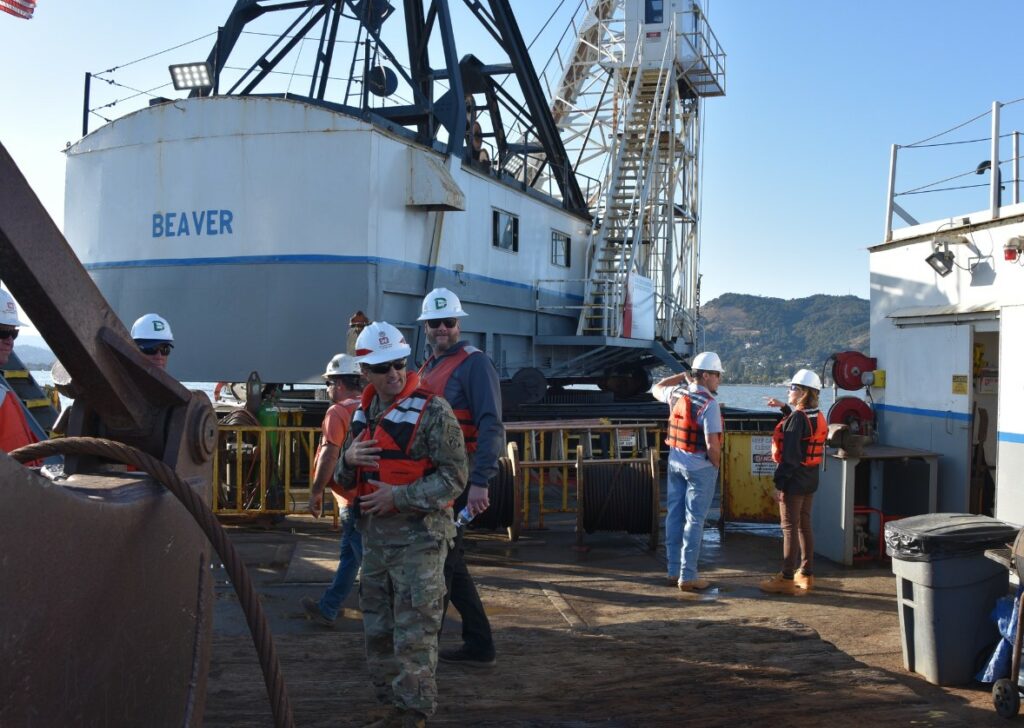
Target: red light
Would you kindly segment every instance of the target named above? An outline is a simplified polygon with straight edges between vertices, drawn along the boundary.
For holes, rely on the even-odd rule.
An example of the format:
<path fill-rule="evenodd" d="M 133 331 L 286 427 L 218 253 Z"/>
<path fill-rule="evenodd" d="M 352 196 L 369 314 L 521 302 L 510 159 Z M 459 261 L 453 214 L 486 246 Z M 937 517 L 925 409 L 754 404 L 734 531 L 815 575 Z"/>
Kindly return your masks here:
<path fill-rule="evenodd" d="M 1004 250 L 1004 260 L 1006 261 L 1013 262 L 1017 261 L 1020 252 L 1017 248 L 1007 247 Z"/>

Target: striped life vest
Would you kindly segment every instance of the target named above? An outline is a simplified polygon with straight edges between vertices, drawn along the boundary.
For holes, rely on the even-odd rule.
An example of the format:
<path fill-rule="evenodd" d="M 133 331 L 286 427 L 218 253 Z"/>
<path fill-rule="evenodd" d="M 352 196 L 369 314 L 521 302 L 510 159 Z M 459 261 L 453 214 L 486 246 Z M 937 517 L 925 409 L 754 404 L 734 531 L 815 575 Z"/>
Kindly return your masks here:
<path fill-rule="evenodd" d="M 439 359 L 436 366 L 428 370 L 428 366 L 437 358 L 432 355 L 419 370 L 420 381 L 422 387 L 438 396 L 444 397 L 448 381 L 461 364 L 472 354 L 481 350 L 467 344 L 454 353 Z M 467 454 L 473 454 L 477 448 L 478 430 L 475 424 L 472 411 L 465 409 L 456 409 L 453 404 L 453 411 L 463 433 Z"/>
<path fill-rule="evenodd" d="M 805 467 L 817 467 L 822 461 L 827 433 L 827 424 L 823 415 L 819 410 L 795 410 L 787 417 L 782 419 L 775 427 L 772 438 L 772 460 L 777 463 L 781 463 L 784 437 L 784 427 L 789 418 L 799 412 L 807 419 L 810 435 L 802 440 L 803 448 L 803 457 L 800 464 Z"/>
<path fill-rule="evenodd" d="M 691 453 L 707 453 L 707 444 L 699 418 L 704 414 L 713 398 L 711 394 L 705 391 L 688 391 L 676 400 L 669 418 L 668 433 L 666 443 L 671 447 Z"/>
<path fill-rule="evenodd" d="M 409 374 L 406 385 L 387 409 L 382 412 L 375 427 L 368 427 L 367 412 L 376 393 L 372 385 L 367 386 L 362 395 L 360 408 L 352 415 L 351 430 L 353 441 L 373 439 L 381 449 L 378 470 L 359 467 L 356 472 L 357 495 L 365 495 L 376 489 L 367 480 L 378 480 L 394 486 L 406 486 L 435 471 L 431 458 L 413 459 L 409 453 L 417 431 L 428 403 L 434 397 L 433 393 L 421 388 L 419 378 L 414 374 Z"/>

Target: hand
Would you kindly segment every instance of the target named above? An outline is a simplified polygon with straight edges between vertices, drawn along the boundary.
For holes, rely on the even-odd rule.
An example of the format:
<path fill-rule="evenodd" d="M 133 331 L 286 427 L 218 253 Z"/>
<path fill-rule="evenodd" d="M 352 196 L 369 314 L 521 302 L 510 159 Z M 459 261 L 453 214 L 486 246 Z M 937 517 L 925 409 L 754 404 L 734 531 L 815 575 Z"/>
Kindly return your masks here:
<path fill-rule="evenodd" d="M 365 514 L 382 515 L 390 513 L 395 510 L 394 486 L 388 484 L 377 480 L 368 479 L 367 482 L 371 485 L 375 486 L 376 490 L 371 493 L 360 496 L 361 511 Z"/>
<path fill-rule="evenodd" d="M 313 517 L 318 519 L 322 516 L 323 510 L 323 492 L 316 493 L 311 491 L 308 503 L 308 511 Z"/>
<path fill-rule="evenodd" d="M 489 506 L 489 492 L 487 487 L 471 485 L 469 488 L 469 492 L 467 504 L 470 512 L 474 517 L 485 511 Z"/>
<path fill-rule="evenodd" d="M 776 502 L 781 504 L 783 497 L 783 492 L 777 489 L 775 489 L 773 493 L 773 498 Z"/>
<path fill-rule="evenodd" d="M 379 469 L 379 454 L 382 448 L 376 447 L 377 440 L 363 440 L 354 442 L 344 453 L 345 462 L 352 468 L 361 467 L 373 469 Z"/>
<path fill-rule="evenodd" d="M 786 404 L 776 398 L 772 397 L 767 397 L 766 402 L 769 407 L 781 409 Z"/>

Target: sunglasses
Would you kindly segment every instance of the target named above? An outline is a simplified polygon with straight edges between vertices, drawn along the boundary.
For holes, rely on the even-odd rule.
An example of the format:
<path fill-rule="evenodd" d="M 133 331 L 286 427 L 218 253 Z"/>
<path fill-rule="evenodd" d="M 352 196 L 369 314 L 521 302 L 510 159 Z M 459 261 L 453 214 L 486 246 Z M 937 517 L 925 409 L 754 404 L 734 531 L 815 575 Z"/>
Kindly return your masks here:
<path fill-rule="evenodd" d="M 427 320 L 427 324 L 431 329 L 435 329 L 439 327 L 443 324 L 446 328 L 451 329 L 455 327 L 458 323 L 458 318 L 443 318 L 441 319 Z"/>
<path fill-rule="evenodd" d="M 394 361 L 377 364 L 368 364 L 367 367 L 369 371 L 375 374 L 386 374 L 392 369 L 400 371 L 406 368 L 406 359 L 399 359 Z"/>
<path fill-rule="evenodd" d="M 800 386 L 795 384 L 790 384 L 789 386 L 789 390 L 794 392 L 802 390 Z"/>
<path fill-rule="evenodd" d="M 12 340 L 17 339 L 19 333 L 19 329 L 5 329 L 0 331 L 0 340 Z"/>
<path fill-rule="evenodd" d="M 157 354 L 168 357 L 171 352 L 172 348 L 169 344 L 161 344 L 154 346 L 139 346 L 140 350 L 143 354 L 151 356 Z"/>

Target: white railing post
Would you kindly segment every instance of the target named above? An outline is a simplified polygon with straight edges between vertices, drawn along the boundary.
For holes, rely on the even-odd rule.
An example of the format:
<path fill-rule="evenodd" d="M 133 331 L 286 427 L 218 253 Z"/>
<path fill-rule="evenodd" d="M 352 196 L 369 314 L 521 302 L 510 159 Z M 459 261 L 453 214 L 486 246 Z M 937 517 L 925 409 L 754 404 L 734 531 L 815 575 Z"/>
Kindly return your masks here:
<path fill-rule="evenodd" d="M 991 159 L 990 178 L 990 211 L 992 220 L 998 218 L 1000 203 L 1000 191 L 999 152 L 999 116 L 1000 102 L 994 101 L 992 105 Z"/>
<path fill-rule="evenodd" d="M 1014 131 L 1012 137 L 1012 154 L 1013 158 L 1012 163 L 1013 187 L 1012 186 L 1013 204 L 1020 203 L 1020 159 L 1019 144 L 1020 132 Z"/>
<path fill-rule="evenodd" d="M 888 185 L 885 224 L 884 242 L 890 242 L 892 239 L 892 222 L 894 207 L 895 183 L 896 173 L 897 151 L 900 145 L 894 144 L 891 146 L 890 167 Z"/>

